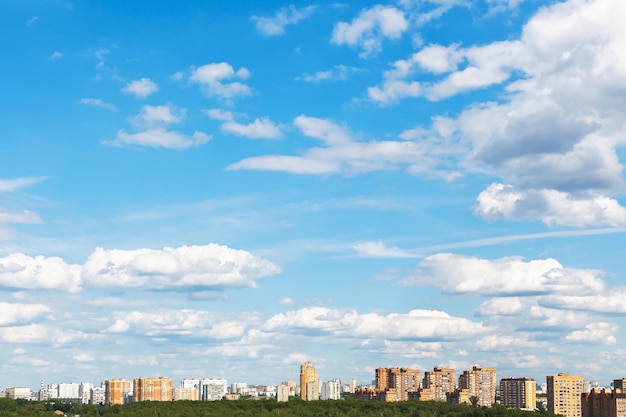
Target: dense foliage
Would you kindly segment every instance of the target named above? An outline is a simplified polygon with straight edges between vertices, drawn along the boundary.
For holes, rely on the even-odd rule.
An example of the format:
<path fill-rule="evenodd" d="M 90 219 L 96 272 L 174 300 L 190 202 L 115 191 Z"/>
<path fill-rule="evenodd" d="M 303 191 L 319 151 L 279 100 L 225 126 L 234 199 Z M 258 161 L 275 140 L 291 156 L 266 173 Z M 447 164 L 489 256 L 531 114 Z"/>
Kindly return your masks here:
<path fill-rule="evenodd" d="M 204 402 L 189 401 L 171 402 L 142 402 L 119 406 L 73 406 L 69 404 L 62 404 L 15 401 L 7 399 L 0 399 L 0 417 L 25 416 L 54 416 L 54 410 L 62 410 L 69 417 L 76 415 L 83 417 L 531 417 L 540 413 L 505 408 L 497 405 L 493 407 L 482 407 L 434 402 L 413 401 L 390 403 L 370 401 L 360 401 L 351 399 L 335 401 L 317 401 L 307 402 L 295 400 L 280 404 L 274 400 L 251 400 Z M 543 411 L 540 416 L 548 416 Z"/>

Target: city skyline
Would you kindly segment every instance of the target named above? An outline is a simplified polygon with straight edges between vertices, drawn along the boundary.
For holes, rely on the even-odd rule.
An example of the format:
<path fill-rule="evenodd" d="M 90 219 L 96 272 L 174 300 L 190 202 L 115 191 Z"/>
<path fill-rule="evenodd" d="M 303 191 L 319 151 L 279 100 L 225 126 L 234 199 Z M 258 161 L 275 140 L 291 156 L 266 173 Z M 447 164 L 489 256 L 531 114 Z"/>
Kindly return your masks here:
<path fill-rule="evenodd" d="M 626 2 L 619 0 L 409 0 L 350 2 L 285 2 L 113 1 L 90 3 L 35 0 L 0 4 L 0 24 L 5 62 L 1 67 L 0 184 L 0 386 L 39 386 L 40 381 L 89 381 L 166 375 L 174 380 L 204 376 L 258 384 L 299 378 L 297 367 L 311 360 L 320 380 L 369 380 L 377 368 L 468 370 L 477 364 L 498 369 L 498 377 L 542 377 L 567 373 L 607 383 L 626 374 L 625 277 L 626 202 L 623 169 L 626 140 L 626 35 Z"/>

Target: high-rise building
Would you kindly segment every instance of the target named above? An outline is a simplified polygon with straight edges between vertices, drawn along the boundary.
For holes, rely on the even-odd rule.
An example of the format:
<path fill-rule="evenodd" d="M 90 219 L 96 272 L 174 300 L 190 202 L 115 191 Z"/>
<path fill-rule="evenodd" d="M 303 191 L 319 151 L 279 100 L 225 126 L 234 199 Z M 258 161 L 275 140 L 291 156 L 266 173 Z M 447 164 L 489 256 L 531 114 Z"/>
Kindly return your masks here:
<path fill-rule="evenodd" d="M 143 401 L 172 401 L 173 397 L 172 381 L 171 378 L 166 378 L 162 377 L 158 378 L 145 378 L 135 378 L 133 381 L 134 401 L 138 402 Z"/>
<path fill-rule="evenodd" d="M 561 373 L 556 376 L 547 376 L 547 390 L 548 410 L 550 413 L 562 415 L 566 417 L 581 417 L 582 412 L 581 407 L 581 395 L 583 392 L 583 377 L 571 375 L 567 373 Z"/>
<path fill-rule="evenodd" d="M 377 400 L 390 402 L 393 401 L 405 401 L 409 399 L 409 393 L 416 392 L 420 389 L 420 371 L 406 368 L 378 368 L 375 372 L 375 376 L 376 396 Z"/>
<path fill-rule="evenodd" d="M 581 394 L 581 403 L 582 417 L 626 417 L 626 394 L 621 389 L 607 390 L 608 389 L 593 388 L 590 392 Z"/>
<path fill-rule="evenodd" d="M 433 371 L 425 371 L 422 385 L 423 389 L 419 391 L 424 394 L 420 396 L 420 399 L 440 401 L 447 401 L 447 394 L 454 392 L 456 383 L 456 371 L 452 369 L 448 369 L 441 367 L 434 367 Z"/>
<path fill-rule="evenodd" d="M 104 386 L 99 386 L 101 387 L 95 387 L 91 388 L 90 393 L 89 404 L 96 405 L 104 405 L 106 402 L 106 390 Z"/>
<path fill-rule="evenodd" d="M 290 391 L 290 387 L 286 385 L 282 384 L 278 386 L 277 390 L 277 394 L 276 399 L 277 397 L 277 402 L 287 402 L 289 399 Z"/>
<path fill-rule="evenodd" d="M 316 370 L 309 360 L 300 366 L 300 395 L 302 400 L 306 401 L 319 400 L 319 384 Z"/>
<path fill-rule="evenodd" d="M 489 368 L 478 366 L 473 366 L 472 370 L 464 371 L 462 375 L 459 376 L 459 389 L 469 389 L 469 399 L 471 403 L 473 396 L 477 401 L 477 405 L 482 406 L 491 406 L 495 403 L 497 378 L 495 368 Z"/>
<path fill-rule="evenodd" d="M 320 393 L 320 398 L 323 400 L 337 400 L 341 399 L 341 382 L 337 379 L 333 379 L 333 380 L 322 383 Z"/>
<path fill-rule="evenodd" d="M 121 405 L 127 402 L 129 397 L 132 392 L 132 385 L 131 381 L 124 379 L 111 379 L 105 381 L 105 405 Z"/>
<path fill-rule="evenodd" d="M 227 380 L 223 378 L 205 378 L 200 380 L 199 386 L 199 390 L 200 394 L 199 397 L 201 401 L 218 401 L 222 399 L 227 394 L 228 386 Z"/>
<path fill-rule="evenodd" d="M 502 378 L 500 381 L 500 400 L 502 405 L 509 408 L 517 408 L 531 411 L 535 409 L 536 405 L 536 383 L 534 379 L 525 377 L 523 378 Z"/>

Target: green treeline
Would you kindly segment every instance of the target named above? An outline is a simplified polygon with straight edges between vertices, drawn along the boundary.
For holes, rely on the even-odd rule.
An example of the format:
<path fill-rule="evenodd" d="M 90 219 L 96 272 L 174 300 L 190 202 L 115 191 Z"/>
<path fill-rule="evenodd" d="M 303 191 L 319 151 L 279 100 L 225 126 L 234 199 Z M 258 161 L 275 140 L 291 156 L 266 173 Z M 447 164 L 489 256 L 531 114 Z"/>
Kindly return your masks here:
<path fill-rule="evenodd" d="M 513 417 L 554 416 L 545 412 L 530 412 L 514 409 L 510 409 L 497 405 L 493 407 L 478 407 L 465 404 L 461 405 L 430 401 L 411 401 L 388 403 L 355 400 L 319 401 L 304 402 L 298 399 L 280 403 L 273 400 L 250 400 L 203 402 L 193 401 L 163 402 L 141 402 L 118 406 L 94 406 L 90 405 L 78 406 L 40 402 L 18 401 L 2 398 L 0 402 L 0 417 L 25 416 L 53 416 L 55 410 L 61 410 L 69 417 L 76 415 L 83 417 L 260 417 Z"/>

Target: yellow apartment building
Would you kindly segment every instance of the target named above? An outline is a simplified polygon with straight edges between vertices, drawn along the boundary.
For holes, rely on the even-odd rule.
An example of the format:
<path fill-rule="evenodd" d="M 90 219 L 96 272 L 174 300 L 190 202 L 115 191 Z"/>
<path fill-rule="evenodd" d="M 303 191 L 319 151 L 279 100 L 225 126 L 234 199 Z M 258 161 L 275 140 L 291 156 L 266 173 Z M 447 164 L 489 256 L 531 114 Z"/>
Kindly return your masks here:
<path fill-rule="evenodd" d="M 555 376 L 547 376 L 547 394 L 548 410 L 550 413 L 562 415 L 566 417 L 582 417 L 581 396 L 583 392 L 583 377 L 571 375 L 567 373 L 560 373 Z"/>

